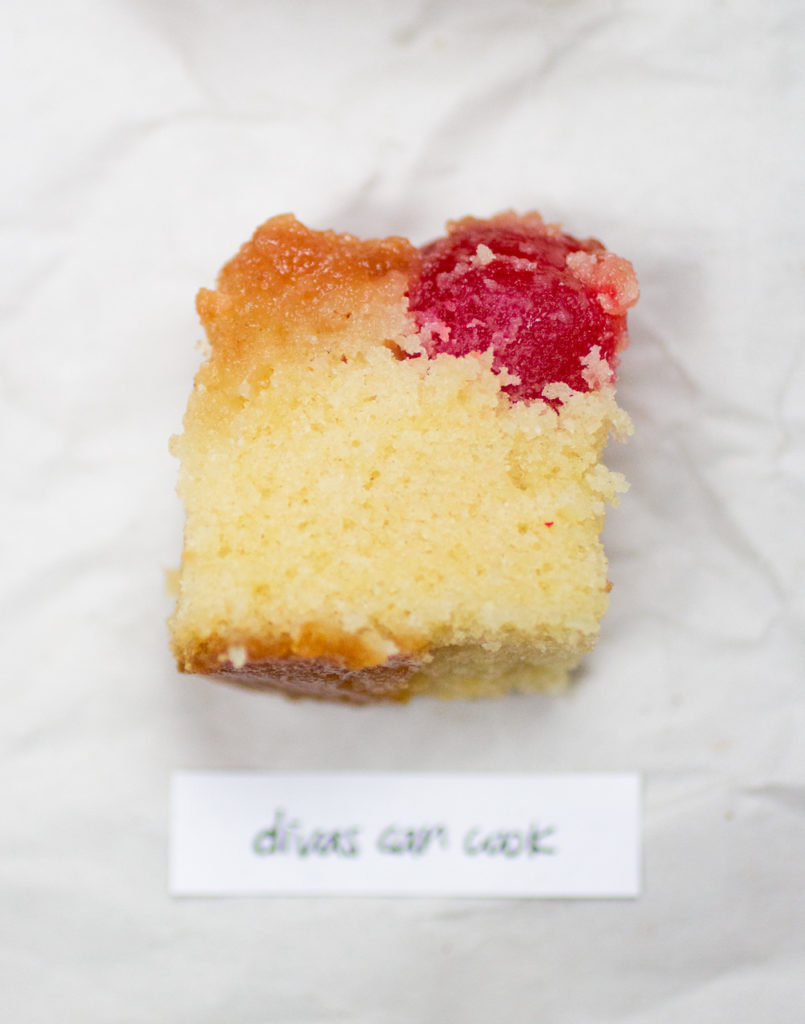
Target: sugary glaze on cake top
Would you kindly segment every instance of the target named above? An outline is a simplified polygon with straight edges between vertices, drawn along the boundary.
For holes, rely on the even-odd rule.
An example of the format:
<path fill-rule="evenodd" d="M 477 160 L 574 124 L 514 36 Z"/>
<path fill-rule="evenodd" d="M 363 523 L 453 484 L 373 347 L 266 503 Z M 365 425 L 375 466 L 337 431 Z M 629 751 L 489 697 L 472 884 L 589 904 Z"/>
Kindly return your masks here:
<path fill-rule="evenodd" d="M 494 352 L 493 369 L 517 376 L 520 382 L 507 384 L 503 390 L 515 401 L 542 398 L 545 385 L 561 381 L 578 391 L 586 391 L 614 379 L 619 354 L 627 345 L 626 310 L 636 302 L 639 294 L 633 268 L 627 260 L 607 252 L 597 239 L 578 240 L 533 213 L 520 217 L 508 212 L 486 221 L 469 217 L 449 225 L 448 235 L 427 245 L 423 251 L 423 265 L 410 290 L 410 306 L 429 356 L 443 351 L 457 356 L 490 349 Z M 610 371 L 604 379 L 592 375 L 586 363 L 594 349 Z"/>
<path fill-rule="evenodd" d="M 448 234 L 418 250 L 402 237 L 365 240 L 347 234 L 311 230 L 287 213 L 266 222 L 220 273 L 216 290 L 201 289 L 196 306 L 212 347 L 213 363 L 238 372 L 263 359 L 266 336 L 287 356 L 307 357 L 306 340 L 319 347 L 326 338 L 345 354 L 371 340 L 379 303 L 385 298 L 393 315 L 386 325 L 390 345 L 403 338 L 403 351 L 413 355 L 446 353 L 457 356 L 492 350 L 494 371 L 518 377 L 503 388 L 512 400 L 542 399 L 544 386 L 560 381 L 581 392 L 614 381 L 620 352 L 627 347 L 626 311 L 638 300 L 639 290 L 631 262 L 607 251 L 597 239 L 578 240 L 532 212 L 521 217 L 509 211 L 486 220 L 468 217 L 448 224 Z M 604 370 L 589 370 L 595 361 L 608 364 Z"/>
<path fill-rule="evenodd" d="M 215 290 L 202 289 L 197 296 L 197 309 L 212 348 L 212 360 L 218 369 L 247 370 L 265 362 L 267 344 L 284 358 L 306 358 L 312 350 L 330 346 L 346 355 L 376 341 L 370 332 L 378 327 L 378 312 L 383 314 L 389 339 L 411 330 L 403 302 L 411 280 L 417 276 L 423 258 L 407 239 L 396 237 L 367 241 L 348 234 L 308 229 L 289 213 L 271 219 L 262 225 L 220 273 Z"/>
<path fill-rule="evenodd" d="M 625 484 L 598 462 L 609 432 L 628 433 L 628 420 L 613 400 L 614 363 L 626 340 L 624 313 L 636 288 L 630 266 L 593 243 L 579 243 L 533 216 L 502 215 L 488 222 L 460 221 L 446 241 L 418 251 L 402 238 L 371 241 L 308 229 L 288 215 L 268 222 L 223 270 L 216 290 L 199 294 L 198 306 L 212 349 L 199 371 L 175 452 L 183 461 L 179 490 L 188 511 L 178 598 L 171 626 L 177 662 L 183 671 L 226 674 L 250 685 L 270 685 L 294 694 L 352 699 L 406 699 L 415 691 L 470 695 L 555 685 L 594 642 L 607 600 L 606 561 L 599 540 L 605 506 Z M 513 361 L 516 348 L 541 343 L 519 322 L 517 347 L 502 325 L 500 299 L 510 309 L 523 307 L 520 287 L 537 294 L 544 293 L 601 308 L 603 332 L 586 336 L 572 360 L 577 386 L 552 378 L 533 396 L 537 384 L 527 360 Z M 481 311 L 466 287 L 473 275 L 494 301 Z M 562 322 L 566 308 L 544 303 L 542 317 Z M 555 377 L 550 361 L 535 358 L 538 371 Z M 480 347 L 464 352 L 467 329 Z"/>

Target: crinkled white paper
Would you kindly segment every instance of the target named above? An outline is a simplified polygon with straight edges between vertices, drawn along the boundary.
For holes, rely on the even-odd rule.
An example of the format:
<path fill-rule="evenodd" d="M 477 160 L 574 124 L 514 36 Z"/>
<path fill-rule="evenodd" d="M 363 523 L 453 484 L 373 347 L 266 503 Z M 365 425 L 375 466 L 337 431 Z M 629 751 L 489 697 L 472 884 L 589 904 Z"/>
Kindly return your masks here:
<path fill-rule="evenodd" d="M 657 0 L 442 0 L 438 2 L 50 2 L 6 3 L 2 30 L 2 324 L 0 432 L 3 474 L 2 826 L 0 830 L 0 969 L 4 1020 L 34 1024 L 139 1024 L 150 1021 L 406 1024 L 419 1021 L 674 1024 L 684 1021 L 798 1024 L 805 1018 L 805 442 L 803 329 L 805 18 L 798 0 L 662 3 Z M 637 433 L 608 457 L 633 485 L 605 529 L 614 588 L 602 640 L 567 697 L 361 709 L 289 702 L 177 674 L 168 651 L 163 570 L 178 563 L 182 518 L 166 439 L 178 429 L 198 356 L 194 294 L 266 217 L 290 209 L 311 226 L 429 240 L 447 218 L 510 208 L 536 208 L 579 235 L 595 235 L 635 263 L 643 286 L 618 389 Z M 645 784 L 644 896 L 634 903 L 333 899 L 176 901 L 167 895 L 168 775 L 175 769 L 640 772 Z"/>

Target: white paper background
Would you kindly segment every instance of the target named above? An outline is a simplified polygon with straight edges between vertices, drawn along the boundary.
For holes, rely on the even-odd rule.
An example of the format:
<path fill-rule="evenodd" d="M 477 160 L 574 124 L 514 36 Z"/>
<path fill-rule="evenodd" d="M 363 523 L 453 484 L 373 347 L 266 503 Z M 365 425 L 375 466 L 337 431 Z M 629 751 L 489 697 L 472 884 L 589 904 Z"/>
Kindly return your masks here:
<path fill-rule="evenodd" d="M 2 825 L 0 829 L 0 967 L 5 1019 L 16 1022 L 361 1022 L 744 1022 L 805 1020 L 805 656 L 803 207 L 805 16 L 797 0 L 714 2 L 450 0 L 411 2 L 36 2 L 4 4 L 2 41 L 2 330 L 0 430 L 3 473 Z M 615 589 L 601 644 L 568 697 L 362 710 L 287 702 L 176 674 L 168 653 L 162 571 L 178 561 L 182 520 L 166 438 L 178 428 L 198 355 L 193 296 L 263 218 L 290 209 L 313 226 L 430 239 L 446 217 L 534 207 L 634 259 L 644 288 L 619 389 L 637 433 L 609 462 L 629 475 L 633 488 L 606 528 Z M 327 900 L 172 901 L 167 894 L 168 777 L 174 768 L 526 771 L 639 770 L 646 780 L 645 897 L 634 903 Z"/>

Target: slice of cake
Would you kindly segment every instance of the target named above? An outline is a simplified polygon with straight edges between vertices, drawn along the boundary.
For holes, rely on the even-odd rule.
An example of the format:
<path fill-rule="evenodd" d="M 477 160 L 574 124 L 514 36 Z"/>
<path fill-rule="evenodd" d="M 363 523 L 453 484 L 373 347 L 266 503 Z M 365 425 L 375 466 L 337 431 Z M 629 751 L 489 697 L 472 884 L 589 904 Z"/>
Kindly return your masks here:
<path fill-rule="evenodd" d="M 360 702 L 408 699 L 417 693 L 460 698 L 558 687 L 596 640 L 608 596 L 607 564 L 600 541 L 605 507 L 626 484 L 599 461 L 609 434 L 627 435 L 630 421 L 614 400 L 615 367 L 627 341 L 625 312 L 639 296 L 632 266 L 593 240 L 579 241 L 537 216 L 505 213 L 488 220 L 466 219 L 450 225 L 448 235 L 419 250 L 402 238 L 370 240 L 308 229 L 289 214 L 269 220 L 222 270 L 216 291 L 201 290 L 197 305 L 211 348 L 198 374 L 174 453 L 181 459 L 179 492 L 188 512 L 176 610 L 171 620 L 172 644 L 179 668 L 295 695 Z"/>

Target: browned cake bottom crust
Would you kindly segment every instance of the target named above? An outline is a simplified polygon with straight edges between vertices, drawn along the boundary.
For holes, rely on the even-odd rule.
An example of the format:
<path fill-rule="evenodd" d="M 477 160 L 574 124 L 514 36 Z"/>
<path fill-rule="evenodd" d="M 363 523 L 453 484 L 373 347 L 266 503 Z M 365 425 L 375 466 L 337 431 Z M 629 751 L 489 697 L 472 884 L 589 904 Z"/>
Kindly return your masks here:
<path fill-rule="evenodd" d="M 381 702 L 407 703 L 414 692 L 409 682 L 421 663 L 418 658 L 399 657 L 379 666 L 354 670 L 339 667 L 323 659 L 268 659 L 247 663 L 241 667 L 225 664 L 213 674 L 221 680 L 255 690 L 279 691 L 290 697 L 314 699 L 354 704 L 367 704 Z"/>

